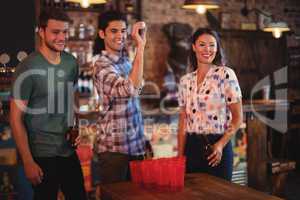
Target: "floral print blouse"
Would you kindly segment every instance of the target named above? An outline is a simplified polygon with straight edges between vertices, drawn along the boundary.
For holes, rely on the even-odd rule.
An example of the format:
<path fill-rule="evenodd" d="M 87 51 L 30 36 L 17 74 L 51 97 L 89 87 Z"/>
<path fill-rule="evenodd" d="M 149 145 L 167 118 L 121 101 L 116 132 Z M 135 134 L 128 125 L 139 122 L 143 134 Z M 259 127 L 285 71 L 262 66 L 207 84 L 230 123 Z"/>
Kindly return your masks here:
<path fill-rule="evenodd" d="M 232 118 L 231 113 L 227 105 L 240 101 L 242 97 L 241 91 L 235 72 L 230 68 L 223 66 L 215 66 L 210 68 L 202 82 L 197 87 L 197 72 L 195 71 L 187 74 L 181 78 L 179 89 L 179 106 L 185 108 L 187 117 L 186 122 L 186 132 L 200 134 L 223 134 L 227 128 Z"/>

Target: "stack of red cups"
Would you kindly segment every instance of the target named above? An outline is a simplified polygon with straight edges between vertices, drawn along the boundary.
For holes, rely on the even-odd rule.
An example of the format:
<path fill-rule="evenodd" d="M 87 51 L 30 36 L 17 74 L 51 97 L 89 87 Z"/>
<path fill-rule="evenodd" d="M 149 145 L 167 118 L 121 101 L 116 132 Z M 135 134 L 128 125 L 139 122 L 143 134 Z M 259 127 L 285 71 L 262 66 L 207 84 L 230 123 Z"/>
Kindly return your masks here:
<path fill-rule="evenodd" d="M 160 191 L 179 191 L 183 189 L 184 185 L 185 164 L 186 158 L 182 156 L 183 157 L 164 158 L 148 160 L 138 161 L 131 161 L 130 166 L 132 182 L 140 185 L 147 189 L 154 189 Z"/>

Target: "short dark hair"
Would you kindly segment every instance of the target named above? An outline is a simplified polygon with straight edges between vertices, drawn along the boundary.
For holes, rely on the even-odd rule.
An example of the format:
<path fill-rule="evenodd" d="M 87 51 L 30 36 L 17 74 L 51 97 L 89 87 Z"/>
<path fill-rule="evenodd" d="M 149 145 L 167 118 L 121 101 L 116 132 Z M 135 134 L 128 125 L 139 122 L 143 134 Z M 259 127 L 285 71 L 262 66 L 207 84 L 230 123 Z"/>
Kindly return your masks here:
<path fill-rule="evenodd" d="M 63 10 L 55 8 L 49 8 L 51 9 L 46 9 L 42 10 L 40 16 L 39 15 L 38 27 L 43 29 L 47 27 L 48 21 L 51 19 L 57 20 L 59 21 L 70 22 L 72 21 L 69 17 Z"/>
<path fill-rule="evenodd" d="M 103 13 L 99 16 L 98 24 L 98 28 L 101 30 L 105 30 L 108 26 L 111 21 L 124 21 L 126 24 L 127 26 L 127 21 L 126 17 L 123 13 L 116 11 L 111 10 Z"/>
<path fill-rule="evenodd" d="M 100 15 L 98 21 L 98 29 L 101 30 L 105 31 L 111 21 L 124 21 L 126 24 L 127 26 L 127 20 L 125 14 L 122 13 L 117 11 L 111 10 L 109 11 L 107 11 L 101 14 Z M 101 51 L 105 49 L 104 41 L 97 34 L 97 37 L 96 37 L 93 49 L 93 55 L 101 53 Z"/>
<path fill-rule="evenodd" d="M 212 35 L 216 40 L 217 44 L 217 51 L 216 56 L 212 62 L 214 64 L 218 66 L 227 64 L 226 63 L 225 54 L 221 44 L 221 41 L 218 33 L 215 31 L 209 28 L 198 28 L 194 33 L 191 38 L 191 44 L 195 44 L 195 43 L 199 36 L 206 34 Z M 189 61 L 191 66 L 191 70 L 193 71 L 197 69 L 197 58 L 195 52 L 194 53 L 192 46 L 190 50 Z"/>

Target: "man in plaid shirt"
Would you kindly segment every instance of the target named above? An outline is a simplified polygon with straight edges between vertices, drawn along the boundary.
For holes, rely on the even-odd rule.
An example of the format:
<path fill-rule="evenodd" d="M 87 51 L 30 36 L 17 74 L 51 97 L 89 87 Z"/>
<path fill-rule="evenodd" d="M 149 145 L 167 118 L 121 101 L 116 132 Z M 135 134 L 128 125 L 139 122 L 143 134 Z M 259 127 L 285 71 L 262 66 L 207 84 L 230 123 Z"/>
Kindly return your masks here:
<path fill-rule="evenodd" d="M 145 137 L 143 131 L 143 123 L 138 96 L 143 83 L 143 64 L 144 50 L 146 42 L 146 26 L 144 22 L 138 22 L 133 25 L 131 35 L 136 44 L 136 54 L 132 64 L 129 60 L 124 50 L 127 37 L 127 29 L 126 18 L 120 13 L 113 11 L 109 11 L 101 14 L 99 21 L 99 36 L 98 41 L 103 42 L 104 49 L 99 48 L 101 52 L 94 65 L 94 83 L 102 103 L 102 113 L 97 122 L 97 133 L 95 147 L 98 156 L 99 164 L 99 168 L 98 172 L 101 183 L 109 183 L 118 181 L 127 180 L 129 169 L 128 165 L 130 160 L 142 159 L 145 153 Z"/>

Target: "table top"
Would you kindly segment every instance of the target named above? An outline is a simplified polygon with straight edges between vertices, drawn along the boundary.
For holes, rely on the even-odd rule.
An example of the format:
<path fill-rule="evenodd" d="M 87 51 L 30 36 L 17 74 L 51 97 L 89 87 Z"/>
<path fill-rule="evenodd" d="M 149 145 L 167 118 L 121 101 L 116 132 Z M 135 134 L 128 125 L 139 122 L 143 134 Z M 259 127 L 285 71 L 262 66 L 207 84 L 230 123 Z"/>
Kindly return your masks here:
<path fill-rule="evenodd" d="M 130 182 L 122 182 L 110 184 L 106 184 L 101 187 L 102 191 L 103 199 L 120 200 L 187 200 L 244 200 L 280 200 L 280 198 L 263 193 L 250 188 L 245 186 L 241 186 L 224 180 L 219 178 L 215 177 L 202 173 L 195 174 L 187 174 L 185 181 L 185 186 L 183 190 L 178 192 L 161 192 L 153 190 L 149 190 L 145 189 L 138 185 L 134 184 Z"/>

